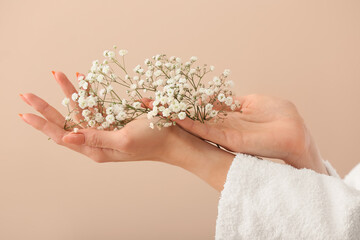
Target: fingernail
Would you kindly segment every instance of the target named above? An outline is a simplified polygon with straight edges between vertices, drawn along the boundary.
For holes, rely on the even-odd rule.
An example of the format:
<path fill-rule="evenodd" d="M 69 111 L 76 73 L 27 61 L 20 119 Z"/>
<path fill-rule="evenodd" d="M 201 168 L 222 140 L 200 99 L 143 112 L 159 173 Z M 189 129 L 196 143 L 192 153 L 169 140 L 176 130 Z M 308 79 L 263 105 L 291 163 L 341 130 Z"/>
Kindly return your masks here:
<path fill-rule="evenodd" d="M 79 72 L 76 72 L 76 77 L 78 80 L 79 74 Z"/>
<path fill-rule="evenodd" d="M 70 134 L 64 136 L 62 140 L 67 143 L 75 144 L 79 145 L 84 144 L 85 140 L 85 138 L 84 134 L 77 132 L 79 133 L 74 133 L 73 132 L 69 133 Z"/>
<path fill-rule="evenodd" d="M 28 104 L 28 105 L 33 106 L 31 104 L 25 96 L 21 94 L 18 95 L 22 98 L 22 100 Z"/>
<path fill-rule="evenodd" d="M 55 71 L 51 71 L 54 77 L 55 77 Z"/>
<path fill-rule="evenodd" d="M 21 119 L 25 122 L 29 124 L 29 122 L 27 122 L 25 118 L 24 119 L 23 114 L 18 114 Z"/>

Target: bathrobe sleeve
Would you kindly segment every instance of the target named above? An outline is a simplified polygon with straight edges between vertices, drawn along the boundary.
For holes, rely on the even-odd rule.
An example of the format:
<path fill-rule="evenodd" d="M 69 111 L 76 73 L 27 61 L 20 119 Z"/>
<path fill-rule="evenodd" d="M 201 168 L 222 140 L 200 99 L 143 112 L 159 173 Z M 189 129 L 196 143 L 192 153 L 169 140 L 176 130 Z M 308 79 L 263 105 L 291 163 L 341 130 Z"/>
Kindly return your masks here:
<path fill-rule="evenodd" d="M 249 239 L 323 239 L 360 240 L 360 164 L 356 167 L 342 180 L 328 161 L 323 161 L 330 176 L 320 174 L 308 169 L 297 169 L 287 165 L 259 159 L 250 155 L 238 153 L 235 157 L 228 172 L 226 181 L 218 205 L 218 216 L 216 222 L 216 240 Z"/>

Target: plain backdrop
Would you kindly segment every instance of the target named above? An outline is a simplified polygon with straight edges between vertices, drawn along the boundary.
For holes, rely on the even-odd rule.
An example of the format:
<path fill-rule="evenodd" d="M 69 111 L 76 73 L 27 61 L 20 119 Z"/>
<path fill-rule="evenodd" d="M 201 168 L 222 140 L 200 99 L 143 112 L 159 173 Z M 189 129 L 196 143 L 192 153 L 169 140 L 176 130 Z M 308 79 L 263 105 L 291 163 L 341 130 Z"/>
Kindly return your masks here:
<path fill-rule="evenodd" d="M 59 146 L 23 122 L 16 114 L 34 111 L 20 100 L 18 93 L 34 92 L 65 113 L 66 109 L 61 105 L 62 93 L 52 76 L 51 70 L 64 71 L 75 83 L 75 72 L 87 72 L 93 59 L 102 59 L 102 51 L 115 45 L 129 50 L 128 63 L 131 67 L 158 53 L 180 56 L 185 59 L 193 55 L 198 57 L 200 63 L 214 64 L 219 72 L 226 68 L 232 69 L 231 79 L 236 82 L 236 91 L 238 95 L 257 93 L 287 98 L 295 103 L 315 138 L 323 157 L 331 162 L 342 176 L 359 162 L 360 146 L 360 0 L 333 1 L 317 0 L 294 1 L 290 0 L 227 0 L 220 1 L 202 0 L 162 1 L 158 0 L 144 1 L 116 1 L 36 0 L 30 1 L 0 0 L 0 61 L 1 95 L 0 228 L 0 239 L 68 240 L 127 239 L 214 239 L 217 205 L 220 195 L 201 180 L 179 168 L 154 162 L 98 164 L 83 156 Z"/>

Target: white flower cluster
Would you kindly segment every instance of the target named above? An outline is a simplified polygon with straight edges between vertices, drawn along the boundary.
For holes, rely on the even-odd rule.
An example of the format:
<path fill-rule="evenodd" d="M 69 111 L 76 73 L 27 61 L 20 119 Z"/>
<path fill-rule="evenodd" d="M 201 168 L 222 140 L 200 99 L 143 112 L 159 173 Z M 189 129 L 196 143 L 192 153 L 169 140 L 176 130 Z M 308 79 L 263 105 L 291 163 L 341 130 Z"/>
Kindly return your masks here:
<path fill-rule="evenodd" d="M 233 81 L 227 79 L 231 71 L 226 69 L 219 76 L 215 76 L 205 85 L 204 76 L 208 73 L 214 71 L 214 67 L 205 65 L 201 67 L 195 65 L 197 58 L 193 56 L 188 61 L 184 62 L 178 57 L 173 56 L 168 58 L 165 54 L 158 54 L 149 59 L 145 59 L 144 65 L 138 65 L 134 67 L 132 77 L 125 67 L 125 55 L 129 52 L 125 50 L 117 50 L 120 60 L 117 56 L 115 45 L 113 50 L 104 51 L 105 60 L 101 63 L 97 60 L 93 61 L 91 69 L 87 75 L 78 77 L 79 91 L 72 95 L 72 101 L 76 102 L 78 107 L 70 111 L 66 119 L 70 122 L 72 114 L 81 114 L 83 120 L 79 123 L 64 127 L 68 129 L 80 124 L 107 130 L 115 130 L 120 129 L 128 123 L 146 113 L 148 119 L 156 120 L 150 124 L 150 128 L 159 127 L 168 127 L 174 124 L 173 119 L 183 120 L 187 117 L 202 122 L 215 118 L 220 118 L 226 115 L 225 107 L 234 110 L 240 107 L 239 101 L 234 101 L 232 91 Z M 119 92 L 114 91 L 114 87 L 126 88 L 127 98 L 121 98 Z M 152 109 L 142 102 L 146 97 L 153 100 Z M 65 106 L 69 106 L 70 99 L 66 98 L 62 101 Z M 114 70 L 121 71 L 121 75 Z"/>

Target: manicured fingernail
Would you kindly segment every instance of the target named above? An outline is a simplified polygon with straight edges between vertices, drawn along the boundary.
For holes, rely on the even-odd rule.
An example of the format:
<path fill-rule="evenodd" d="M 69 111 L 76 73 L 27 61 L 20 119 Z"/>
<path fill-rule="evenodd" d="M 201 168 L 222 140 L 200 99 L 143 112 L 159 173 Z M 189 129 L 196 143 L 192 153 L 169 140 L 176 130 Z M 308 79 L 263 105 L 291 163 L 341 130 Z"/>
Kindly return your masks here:
<path fill-rule="evenodd" d="M 28 104 L 28 105 L 33 106 L 31 104 L 25 96 L 21 94 L 18 95 L 22 98 L 22 100 Z"/>
<path fill-rule="evenodd" d="M 55 71 L 51 71 L 54 77 L 55 77 Z"/>
<path fill-rule="evenodd" d="M 79 133 L 70 132 L 72 133 L 68 133 L 70 134 L 64 136 L 62 140 L 67 143 L 75 144 L 80 145 L 84 143 L 85 142 L 85 138 L 84 134 L 77 132 Z"/>
<path fill-rule="evenodd" d="M 27 122 L 26 120 L 23 116 L 23 114 L 18 114 L 21 119 L 25 122 L 29 124 L 28 120 Z"/>
<path fill-rule="evenodd" d="M 79 74 L 79 72 L 76 72 L 76 77 L 78 80 Z"/>

